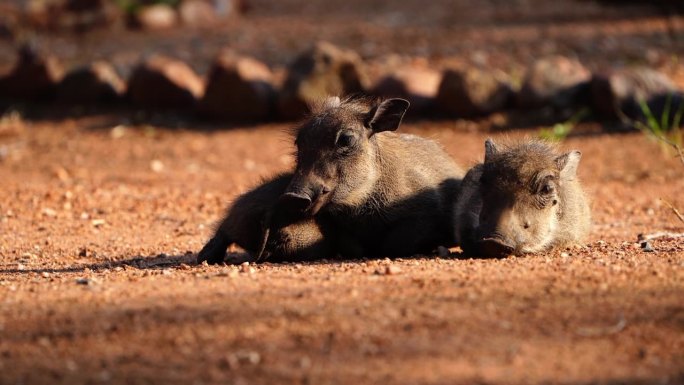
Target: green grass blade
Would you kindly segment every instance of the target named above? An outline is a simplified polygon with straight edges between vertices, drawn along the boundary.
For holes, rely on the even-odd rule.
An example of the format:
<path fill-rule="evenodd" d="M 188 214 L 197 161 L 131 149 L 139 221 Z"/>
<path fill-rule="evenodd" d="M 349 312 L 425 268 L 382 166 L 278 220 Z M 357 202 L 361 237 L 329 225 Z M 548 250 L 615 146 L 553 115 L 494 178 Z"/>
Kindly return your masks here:
<path fill-rule="evenodd" d="M 661 116 L 661 122 L 660 126 L 663 131 L 667 131 L 671 128 L 668 124 L 672 101 L 672 94 L 671 92 L 667 94 L 665 105 Z"/>
<path fill-rule="evenodd" d="M 647 126 L 651 132 L 660 137 L 662 130 L 657 119 L 656 119 L 645 100 L 639 99 L 639 104 L 643 114 L 646 118 Z"/>
<path fill-rule="evenodd" d="M 684 95 L 681 95 L 683 96 L 679 98 L 679 105 L 673 119 L 672 125 L 673 129 L 676 129 L 680 128 L 681 120 L 684 113 Z"/>

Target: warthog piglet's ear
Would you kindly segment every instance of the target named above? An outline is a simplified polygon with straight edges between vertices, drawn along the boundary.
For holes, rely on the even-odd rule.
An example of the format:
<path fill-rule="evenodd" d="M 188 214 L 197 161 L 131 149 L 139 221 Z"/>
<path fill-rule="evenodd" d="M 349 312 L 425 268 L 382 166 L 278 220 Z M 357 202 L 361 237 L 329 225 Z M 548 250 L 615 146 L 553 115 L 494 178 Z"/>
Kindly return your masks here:
<path fill-rule="evenodd" d="M 371 130 L 371 134 L 386 131 L 393 131 L 398 128 L 404 115 L 410 104 L 407 100 L 397 98 L 385 100 L 368 113 L 368 117 L 366 121 L 365 126 Z"/>
<path fill-rule="evenodd" d="M 560 172 L 560 176 L 561 180 L 572 180 L 575 178 L 580 159 L 581 159 L 581 152 L 577 151 L 572 151 L 559 156 L 555 160 L 557 167 Z"/>
<path fill-rule="evenodd" d="M 341 107 L 341 100 L 339 96 L 332 96 L 325 99 L 323 107 L 326 109 Z"/>
<path fill-rule="evenodd" d="M 498 150 L 495 143 L 494 142 L 491 138 L 487 138 L 485 142 L 485 164 L 486 162 L 491 161 L 492 157 L 498 153 Z"/>

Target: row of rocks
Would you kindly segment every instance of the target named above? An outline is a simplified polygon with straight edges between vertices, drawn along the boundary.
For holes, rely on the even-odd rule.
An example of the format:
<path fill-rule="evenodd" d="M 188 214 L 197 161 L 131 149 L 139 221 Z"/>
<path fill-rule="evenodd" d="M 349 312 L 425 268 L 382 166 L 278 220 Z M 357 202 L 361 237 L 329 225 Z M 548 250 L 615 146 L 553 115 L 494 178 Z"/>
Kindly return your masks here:
<path fill-rule="evenodd" d="M 168 3 L 149 0 L 134 0 L 117 2 L 109 0 L 26 0 L 22 6 L 8 4 L 4 5 L 0 4 L 0 26 L 10 31 L 27 27 L 40 30 L 61 31 L 82 31 L 119 24 L 124 24 L 130 27 L 152 30 L 169 29 L 181 25 L 193 27 L 209 27 L 230 16 L 244 11 L 246 4 L 240 0 L 180 0 L 174 7 Z"/>
<path fill-rule="evenodd" d="M 145 6 L 130 17 L 129 25 L 149 30 L 166 29 L 170 29 L 180 24 L 192 27 L 207 27 L 216 24 L 218 21 L 243 10 L 244 4 L 237 0 L 183 0 L 177 7 L 173 7 L 167 4 L 163 3 L 154 4 Z"/>
<path fill-rule="evenodd" d="M 330 95 L 348 95 L 369 94 L 382 97 L 404 97 L 412 103 L 411 115 L 429 114 L 460 118 L 473 118 L 508 109 L 529 109 L 550 108 L 557 111 L 574 110 L 582 106 L 590 106 L 600 117 L 616 119 L 624 115 L 637 119 L 641 113 L 640 100 L 646 100 L 656 116 L 666 109 L 666 104 L 684 100 L 672 81 L 661 73 L 647 68 L 626 68 L 593 74 L 577 60 L 560 56 L 539 59 L 529 70 L 520 86 L 516 87 L 508 74 L 499 71 L 477 67 L 455 68 L 440 71 L 418 66 L 401 66 L 371 84 L 362 60 L 356 53 L 322 41 L 299 55 L 290 65 L 283 80 L 279 83 L 269 67 L 255 59 L 238 55 L 230 51 L 220 53 L 212 65 L 205 82 L 184 62 L 158 55 L 148 57 L 134 69 L 127 82 L 121 79 L 113 67 L 104 61 L 65 73 L 54 58 L 41 56 L 28 48 L 21 49 L 19 60 L 13 71 L 0 79 L 0 98 L 8 100 L 56 100 L 61 103 L 72 104 L 110 103 L 116 101 L 127 102 L 139 108 L 195 111 L 209 117 L 238 121 L 263 121 L 276 118 L 298 119 L 308 112 L 308 104 Z M 675 115 L 677 108 L 668 108 Z"/>
<path fill-rule="evenodd" d="M 476 68 L 469 68 L 462 70 L 446 70 L 435 97 L 438 109 L 452 116 L 469 118 L 486 115 L 498 111 L 514 108 L 525 110 L 548 108 L 556 112 L 558 116 L 567 116 L 566 111 L 574 112 L 583 107 L 590 107 L 599 119 L 615 120 L 627 118 L 634 119 L 644 119 L 641 101 L 645 101 L 654 116 L 661 117 L 665 111 L 669 110 L 671 122 L 679 107 L 684 108 L 683 94 L 667 76 L 655 70 L 644 67 L 635 67 L 606 70 L 592 73 L 577 60 L 561 56 L 553 56 L 537 60 L 527 73 L 519 89 L 514 88 L 510 78 L 505 74 L 495 71 Z"/>

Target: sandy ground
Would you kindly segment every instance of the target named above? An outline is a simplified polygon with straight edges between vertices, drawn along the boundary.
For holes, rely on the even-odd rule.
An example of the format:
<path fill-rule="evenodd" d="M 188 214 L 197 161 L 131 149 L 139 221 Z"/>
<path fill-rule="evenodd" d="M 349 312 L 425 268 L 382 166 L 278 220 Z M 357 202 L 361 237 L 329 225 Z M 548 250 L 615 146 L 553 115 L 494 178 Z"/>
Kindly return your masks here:
<path fill-rule="evenodd" d="M 655 252 L 642 252 L 636 243 L 637 233 L 684 232 L 684 226 L 660 199 L 684 208 L 684 166 L 643 135 L 582 135 L 568 139 L 562 146 L 583 151 L 580 175 L 593 200 L 594 227 L 587 246 L 579 250 L 559 250 L 539 255 L 499 260 L 480 260 L 419 256 L 415 258 L 244 266 L 194 266 L 194 258 L 227 203 L 261 178 L 292 166 L 291 145 L 283 125 L 216 131 L 163 130 L 147 126 L 116 128 L 115 120 L 86 118 L 53 122 L 29 122 L 4 131 L 0 169 L 0 321 L 0 384 L 75 383 L 303 383 L 498 384 L 683 383 L 684 375 L 684 243 L 670 236 L 652 242 Z M 416 122 L 401 129 L 439 140 L 460 163 L 468 166 L 482 157 L 484 133 L 472 132 L 453 122 Z M 510 134 L 492 134 L 499 142 L 535 134 L 535 130 Z"/>

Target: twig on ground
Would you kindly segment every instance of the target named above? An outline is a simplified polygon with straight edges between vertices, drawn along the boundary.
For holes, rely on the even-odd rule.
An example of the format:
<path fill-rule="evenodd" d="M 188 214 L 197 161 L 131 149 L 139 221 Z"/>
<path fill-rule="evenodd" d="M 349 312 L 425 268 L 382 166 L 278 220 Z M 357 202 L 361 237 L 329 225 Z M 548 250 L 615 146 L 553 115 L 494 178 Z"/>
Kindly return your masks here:
<path fill-rule="evenodd" d="M 657 233 L 647 234 L 638 234 L 638 238 L 637 241 L 641 243 L 650 241 L 656 239 L 661 238 L 665 238 L 667 237 L 675 239 L 678 238 L 684 238 L 684 233 L 661 232 L 655 232 Z"/>
<path fill-rule="evenodd" d="M 670 207 L 670 208 L 679 219 L 681 221 L 684 223 L 684 216 L 680 213 L 676 207 L 675 207 L 669 202 L 661 198 L 661 199 L 666 205 Z M 680 151 L 680 155 L 681 157 L 681 153 Z"/>
<path fill-rule="evenodd" d="M 681 147 L 676 143 L 660 135 L 653 135 L 655 138 L 671 146 L 676 152 L 681 162 L 683 166 L 684 164 L 684 154 Z M 680 218 L 681 220 L 681 215 Z"/>
<path fill-rule="evenodd" d="M 643 252 L 652 252 L 656 251 L 652 247 L 650 241 L 660 238 L 665 238 L 667 237 L 675 239 L 684 237 L 684 233 L 659 232 L 651 234 L 638 234 L 637 240 Z"/>

